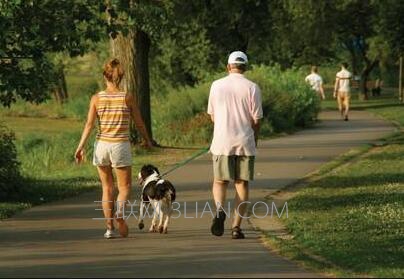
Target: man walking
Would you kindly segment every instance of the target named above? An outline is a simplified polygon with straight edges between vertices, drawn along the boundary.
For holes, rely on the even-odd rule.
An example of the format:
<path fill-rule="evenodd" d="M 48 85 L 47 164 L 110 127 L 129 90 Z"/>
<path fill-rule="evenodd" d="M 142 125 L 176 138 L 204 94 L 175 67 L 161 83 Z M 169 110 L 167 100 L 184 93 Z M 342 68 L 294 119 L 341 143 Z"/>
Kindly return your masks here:
<path fill-rule="evenodd" d="M 229 75 L 212 83 L 209 99 L 208 111 L 214 124 L 214 133 L 210 150 L 212 154 L 214 175 L 213 190 L 212 190 L 217 212 L 216 216 L 213 220 L 211 228 L 212 235 L 221 236 L 224 232 L 224 224 L 226 217 L 223 207 L 226 197 L 227 188 L 230 181 L 234 181 L 236 193 L 234 202 L 235 212 L 232 227 L 232 239 L 241 239 L 245 237 L 240 227 L 242 219 L 246 213 L 249 190 L 248 184 L 254 177 L 254 163 L 259 130 L 260 120 L 263 116 L 261 94 L 259 87 L 243 75 L 247 68 L 248 60 L 246 54 L 240 51 L 235 51 L 229 55 L 227 69 Z"/>
<path fill-rule="evenodd" d="M 311 74 L 307 76 L 306 76 L 305 80 L 307 84 L 308 82 L 312 88 L 320 97 L 323 101 L 325 98 L 325 97 L 323 85 L 323 81 L 321 77 L 318 73 L 318 69 L 317 66 L 312 66 L 311 69 Z"/>
<path fill-rule="evenodd" d="M 349 64 L 345 63 L 341 63 L 341 71 L 339 71 L 336 75 L 336 80 L 334 88 L 334 95 L 333 93 L 334 98 L 337 98 L 338 106 L 341 116 L 345 121 L 348 121 L 348 117 L 350 102 L 350 94 L 351 88 L 350 84 L 351 84 L 352 75 L 347 69 Z"/>

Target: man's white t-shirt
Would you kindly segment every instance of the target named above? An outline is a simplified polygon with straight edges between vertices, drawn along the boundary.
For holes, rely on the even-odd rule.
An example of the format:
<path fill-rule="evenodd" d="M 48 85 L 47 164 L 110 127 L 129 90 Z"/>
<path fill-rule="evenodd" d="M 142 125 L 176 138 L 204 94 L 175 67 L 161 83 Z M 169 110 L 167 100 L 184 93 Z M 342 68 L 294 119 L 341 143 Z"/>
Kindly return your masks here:
<path fill-rule="evenodd" d="M 348 71 L 349 70 L 343 69 L 336 74 L 336 78 L 339 79 L 338 83 L 338 87 L 337 91 L 340 92 L 350 92 L 350 79 L 352 78 L 352 74 Z"/>
<path fill-rule="evenodd" d="M 320 92 L 321 86 L 323 84 L 323 80 L 322 80 L 321 76 L 316 73 L 311 73 L 310 75 L 306 76 L 305 80 L 308 84 L 309 83 L 313 90 L 317 91 L 315 92 Z"/>
<path fill-rule="evenodd" d="M 207 113 L 214 116 L 214 134 L 210 150 L 213 155 L 237 155 L 254 156 L 256 152 L 254 133 L 252 126 L 252 121 L 263 117 L 261 93 L 259 87 L 254 83 L 241 74 L 235 73 L 231 73 L 227 76 L 213 82 L 211 87 Z"/>

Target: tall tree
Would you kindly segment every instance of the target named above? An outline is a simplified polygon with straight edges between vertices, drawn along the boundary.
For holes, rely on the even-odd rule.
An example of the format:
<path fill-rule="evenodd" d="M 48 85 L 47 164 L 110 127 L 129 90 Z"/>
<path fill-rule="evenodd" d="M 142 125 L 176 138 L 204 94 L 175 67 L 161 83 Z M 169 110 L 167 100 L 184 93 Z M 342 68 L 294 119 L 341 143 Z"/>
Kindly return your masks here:
<path fill-rule="evenodd" d="M 379 35 L 385 39 L 389 45 L 392 52 L 395 56 L 403 55 L 404 51 L 404 17 L 402 16 L 404 12 L 404 2 L 402 1 L 391 0 L 379 1 L 374 0 L 373 2 L 376 7 L 378 14 L 379 19 L 380 19 L 377 30 Z"/>
<path fill-rule="evenodd" d="M 340 43 L 348 50 L 351 55 L 351 59 L 354 72 L 359 72 L 360 76 L 360 81 L 361 97 L 364 99 L 368 99 L 368 92 L 367 83 L 370 73 L 379 64 L 379 56 L 371 57 L 370 53 L 369 42 L 375 35 L 375 27 L 378 19 L 374 4 L 369 0 L 341 0 L 336 3 L 338 15 L 336 20 L 337 24 L 336 28 L 337 37 Z M 359 71 L 359 64 L 361 61 L 363 65 Z"/>
<path fill-rule="evenodd" d="M 109 22 L 109 31 L 111 39 L 111 48 L 113 55 L 122 61 L 125 68 L 126 75 L 123 81 L 123 85 L 125 90 L 132 93 L 137 101 L 141 114 L 150 138 L 152 138 L 152 132 L 150 104 L 149 56 L 150 48 L 152 39 L 158 36 L 165 23 L 165 10 L 168 6 L 160 1 L 142 0 L 109 0 L 106 5 L 106 10 Z M 137 135 L 133 129 L 135 139 Z"/>
<path fill-rule="evenodd" d="M 314 64 L 318 65 L 329 60 L 335 56 L 335 33 L 333 32 L 335 23 L 334 18 L 336 17 L 334 4 L 330 1 L 321 1 L 305 0 L 301 1 L 287 0 L 285 1 L 271 1 L 270 8 L 273 15 L 273 23 L 272 27 L 273 37 L 273 41 L 270 49 L 273 54 L 273 60 L 280 63 L 284 67 L 297 66 L 310 64 Z"/>
<path fill-rule="evenodd" d="M 40 102 L 49 97 L 49 93 L 53 90 L 55 74 L 57 71 L 47 56 L 48 53 L 66 51 L 72 56 L 80 55 L 90 48 L 92 41 L 96 41 L 102 36 L 100 31 L 104 25 L 100 24 L 99 9 L 97 0 L 71 1 L 53 1 L 49 0 L 37 1 L 26 1 L 14 0 L 14 1 L 0 1 L 0 104 L 8 106 L 19 97 L 32 102 Z"/>

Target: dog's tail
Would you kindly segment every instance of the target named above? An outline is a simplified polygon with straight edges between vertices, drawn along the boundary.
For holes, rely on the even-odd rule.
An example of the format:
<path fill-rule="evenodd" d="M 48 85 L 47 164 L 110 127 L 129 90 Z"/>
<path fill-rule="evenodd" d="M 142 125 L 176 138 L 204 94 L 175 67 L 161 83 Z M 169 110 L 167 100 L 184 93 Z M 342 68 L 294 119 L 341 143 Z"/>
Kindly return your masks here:
<path fill-rule="evenodd" d="M 176 191 L 173 185 L 172 185 L 169 181 L 167 186 L 168 188 L 168 193 L 169 193 L 171 198 L 171 202 L 174 202 L 176 199 Z"/>
<path fill-rule="evenodd" d="M 169 192 L 171 198 L 171 202 L 174 202 L 176 198 L 176 192 L 174 188 L 172 189 L 170 189 Z"/>

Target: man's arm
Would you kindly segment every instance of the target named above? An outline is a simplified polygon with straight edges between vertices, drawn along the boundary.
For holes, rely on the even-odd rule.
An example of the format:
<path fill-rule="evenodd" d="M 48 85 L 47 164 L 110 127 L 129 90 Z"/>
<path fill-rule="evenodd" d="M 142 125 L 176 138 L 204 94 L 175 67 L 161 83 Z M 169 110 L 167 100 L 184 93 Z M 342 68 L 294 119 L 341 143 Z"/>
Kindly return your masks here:
<path fill-rule="evenodd" d="M 254 132 L 255 145 L 257 146 L 258 144 L 258 139 L 260 128 L 260 119 L 254 119 L 252 122 L 252 128 Z"/>
<path fill-rule="evenodd" d="M 323 85 L 323 83 L 321 83 L 320 86 L 320 93 L 323 100 L 325 100 L 325 95 Z"/>

